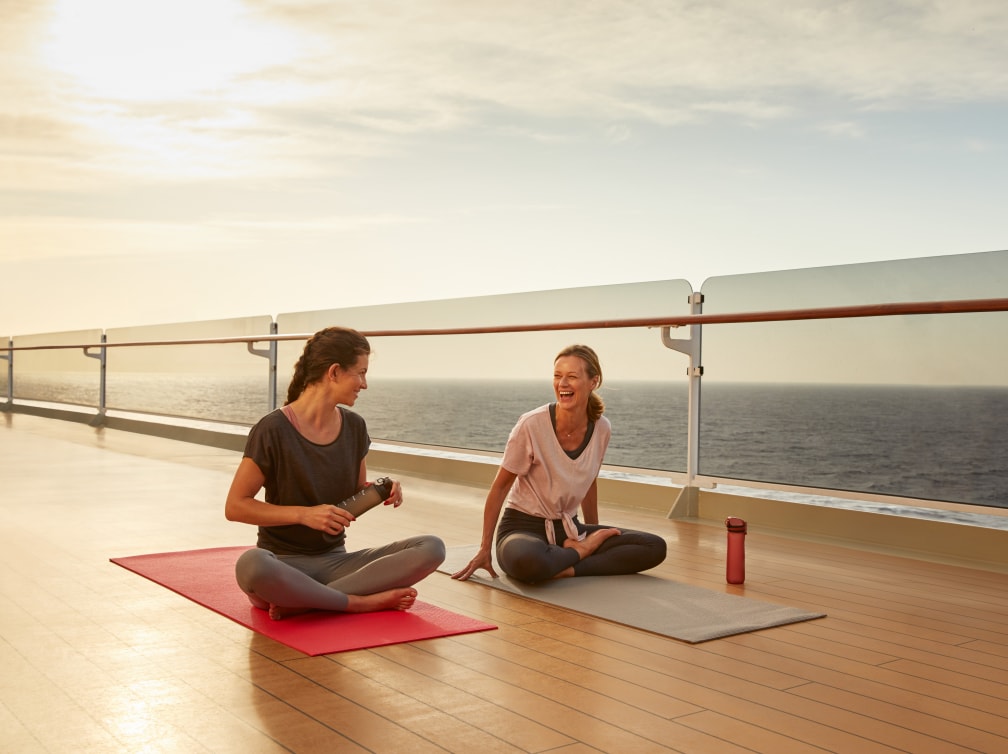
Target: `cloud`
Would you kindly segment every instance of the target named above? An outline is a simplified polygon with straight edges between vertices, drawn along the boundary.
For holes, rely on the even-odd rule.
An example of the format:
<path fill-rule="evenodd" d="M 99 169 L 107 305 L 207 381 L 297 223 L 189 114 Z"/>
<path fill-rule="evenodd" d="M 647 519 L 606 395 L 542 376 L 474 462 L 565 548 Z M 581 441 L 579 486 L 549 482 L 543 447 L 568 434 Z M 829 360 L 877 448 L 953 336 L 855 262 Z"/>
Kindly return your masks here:
<path fill-rule="evenodd" d="M 978 154 L 985 154 L 1003 152 L 1005 147 L 1003 143 L 997 143 L 990 140 L 977 138 L 966 139 L 964 145 L 964 149 L 968 152 Z"/>
<path fill-rule="evenodd" d="M 818 127 L 822 132 L 835 137 L 850 139 L 860 139 L 865 137 L 867 133 L 866 129 L 861 123 L 850 121 L 835 121 L 823 123 Z"/>
<path fill-rule="evenodd" d="M 144 176 L 173 181 L 339 172 L 352 160 L 402 149 L 418 136 L 478 130 L 556 138 L 548 123 L 564 120 L 593 124 L 611 144 L 628 140 L 635 123 L 665 127 L 728 118 L 758 125 L 796 118 L 823 119 L 818 110 L 910 109 L 971 101 L 1003 101 L 1008 94 L 1008 66 L 1004 65 L 1003 41 L 1008 35 L 1008 15 L 1001 0 L 963 3 L 859 0 L 843 3 L 646 0 L 637 2 L 581 3 L 535 0 L 480 5 L 456 0 L 420 0 L 411 3 L 304 0 L 164 2 L 151 14 L 129 0 L 99 0 L 116 21 L 74 2 L 36 3 L 4 3 L 0 42 L 16 62 L 0 72 L 0 148 L 40 169 L 4 169 L 0 182 L 14 188 L 24 176 L 39 188 L 58 185 L 100 186 L 111 180 Z M 850 115 L 832 118 L 827 130 L 852 132 Z"/>
<path fill-rule="evenodd" d="M 283 220 L 263 220 L 250 218 L 240 219 L 223 219 L 210 222 L 208 226 L 234 230 L 288 234 L 293 232 L 304 233 L 339 233 L 377 226 L 411 225 L 430 222 L 429 218 L 384 214 L 375 215 L 318 217 Z"/>
<path fill-rule="evenodd" d="M 186 208 L 188 223 L 233 216 L 235 186 L 257 193 L 263 221 L 273 219 L 262 196 L 323 188 L 338 196 L 341 179 L 367 167 L 369 159 L 424 149 L 434 138 L 449 137 L 462 146 L 446 160 L 480 149 L 485 137 L 561 147 L 577 139 L 629 151 L 651 134 L 683 124 L 716 123 L 758 129 L 795 121 L 834 138 L 869 139 L 862 117 L 868 110 L 935 110 L 964 103 L 1002 103 L 1008 96 L 1008 66 L 1004 65 L 1003 39 L 1008 38 L 1008 14 L 1002 0 L 972 2 L 776 0 L 764 2 L 659 0 L 595 3 L 524 0 L 502 3 L 425 0 L 411 2 L 336 0 L 166 0 L 145 16 L 134 0 L 94 0 L 89 15 L 80 3 L 9 0 L 0 5 L 0 46 L 12 62 L 0 70 L 0 188 L 16 198 L 6 211 L 37 217 L 53 214 L 60 227 L 79 209 L 113 222 L 115 217 L 168 221 L 164 207 Z M 344 228 L 412 217 L 412 211 L 348 208 L 349 219 L 327 220 L 317 204 L 302 214 L 308 227 Z M 977 151 L 997 148 L 980 134 L 968 147 Z M 291 217 L 290 203 L 276 197 L 277 217 Z M 155 201 L 151 187 L 173 187 Z M 198 188 L 207 210 L 195 206 Z"/>
<path fill-rule="evenodd" d="M 1003 40 L 1008 32 L 1008 15 L 1000 2 L 941 3 L 919 2 L 711 2 L 568 3 L 527 1 L 485 5 L 443 0 L 408 4 L 336 2 L 264 3 L 264 8 L 320 39 L 317 57 L 304 63 L 320 82 L 324 71 L 329 83 L 320 92 L 354 91 L 350 107 L 385 109 L 406 107 L 442 114 L 435 122 L 458 123 L 479 103 L 540 114 L 618 117 L 633 115 L 675 121 L 704 101 L 736 99 L 742 102 L 780 102 L 814 91 L 860 103 L 889 101 L 903 104 L 1003 97 L 1008 93 L 1008 71 L 1003 64 Z"/>

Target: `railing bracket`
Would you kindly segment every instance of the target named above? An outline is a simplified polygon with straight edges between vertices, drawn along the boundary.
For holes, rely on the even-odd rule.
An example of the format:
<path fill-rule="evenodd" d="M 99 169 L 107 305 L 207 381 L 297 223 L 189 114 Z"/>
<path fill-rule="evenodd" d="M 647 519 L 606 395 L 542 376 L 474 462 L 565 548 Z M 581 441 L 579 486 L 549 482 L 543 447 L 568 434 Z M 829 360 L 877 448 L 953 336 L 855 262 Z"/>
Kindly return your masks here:
<path fill-rule="evenodd" d="M 83 353 L 85 357 L 96 359 L 99 361 L 99 389 L 98 412 L 96 416 L 91 419 L 88 426 L 97 427 L 104 426 L 106 419 L 107 371 L 107 334 L 103 331 L 101 335 L 101 344 L 98 353 L 91 353 L 90 349 L 94 346 L 83 346 Z"/>
<path fill-rule="evenodd" d="M 686 482 L 680 495 L 667 514 L 669 518 L 697 516 L 697 496 L 695 481 L 698 473 L 700 388 L 704 370 L 701 364 L 701 347 L 702 325 L 692 323 L 689 327 L 689 337 L 676 339 L 670 338 L 670 327 L 662 327 L 662 343 L 668 348 L 689 356 L 689 363 L 686 373 L 689 380 L 688 391 Z M 692 315 L 702 315 L 703 294 L 695 291 L 689 298 Z"/>
<path fill-rule="evenodd" d="M 277 340 L 270 340 L 266 349 L 258 349 L 253 346 L 259 341 L 249 341 L 247 344 L 247 350 L 251 354 L 268 360 L 268 390 L 269 394 L 267 403 L 268 411 L 272 411 L 276 409 L 277 375 Z M 278 331 L 278 324 L 274 319 L 270 326 L 270 335 L 277 335 Z"/>

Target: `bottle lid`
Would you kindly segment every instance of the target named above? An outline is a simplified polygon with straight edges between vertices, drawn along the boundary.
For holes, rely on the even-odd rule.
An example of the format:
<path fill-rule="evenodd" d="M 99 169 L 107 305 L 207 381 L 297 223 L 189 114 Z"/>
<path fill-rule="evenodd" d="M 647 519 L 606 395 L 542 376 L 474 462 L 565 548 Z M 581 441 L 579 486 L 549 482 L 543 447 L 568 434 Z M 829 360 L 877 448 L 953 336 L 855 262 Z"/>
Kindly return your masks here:
<path fill-rule="evenodd" d="M 382 500 L 387 499 L 391 493 L 392 489 L 392 480 L 387 477 L 382 477 L 375 480 L 374 484 L 375 488 L 379 491 L 382 496 Z"/>
<path fill-rule="evenodd" d="M 736 532 L 747 533 L 747 522 L 741 518 L 735 517 L 728 517 L 725 521 L 728 532 Z"/>

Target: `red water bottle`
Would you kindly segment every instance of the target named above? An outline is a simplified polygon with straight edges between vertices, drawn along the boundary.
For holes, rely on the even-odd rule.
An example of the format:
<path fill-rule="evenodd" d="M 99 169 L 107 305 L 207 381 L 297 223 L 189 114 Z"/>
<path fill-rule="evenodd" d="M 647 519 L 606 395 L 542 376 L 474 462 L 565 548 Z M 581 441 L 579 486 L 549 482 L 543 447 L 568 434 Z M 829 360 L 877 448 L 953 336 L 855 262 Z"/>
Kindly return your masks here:
<path fill-rule="evenodd" d="M 728 584 L 742 584 L 745 580 L 745 538 L 747 531 L 747 522 L 737 517 L 728 517 L 725 522 L 727 530 L 727 544 L 726 579 Z"/>

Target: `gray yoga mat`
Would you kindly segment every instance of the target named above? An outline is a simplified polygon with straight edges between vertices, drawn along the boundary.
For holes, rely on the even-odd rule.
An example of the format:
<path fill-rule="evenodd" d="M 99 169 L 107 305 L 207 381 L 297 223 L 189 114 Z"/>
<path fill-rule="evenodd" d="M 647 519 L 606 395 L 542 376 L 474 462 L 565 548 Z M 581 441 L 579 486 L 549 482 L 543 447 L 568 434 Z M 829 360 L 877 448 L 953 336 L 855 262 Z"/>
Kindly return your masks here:
<path fill-rule="evenodd" d="M 812 612 L 718 592 L 646 574 L 567 578 L 534 585 L 524 584 L 505 576 L 494 561 L 494 567 L 500 578 L 492 579 L 483 569 L 472 576 L 469 581 L 553 605 L 692 643 L 823 617 L 824 613 Z M 477 545 L 448 548 L 446 559 L 437 571 L 450 574 L 465 567 L 478 550 Z"/>

